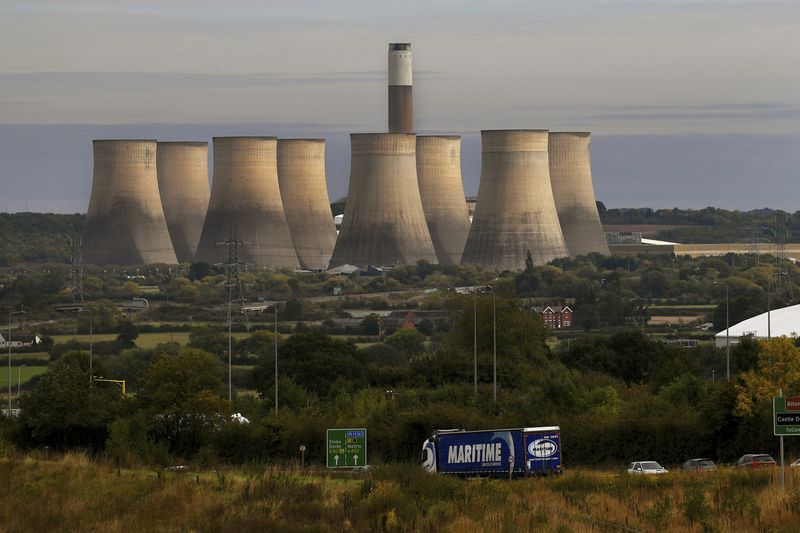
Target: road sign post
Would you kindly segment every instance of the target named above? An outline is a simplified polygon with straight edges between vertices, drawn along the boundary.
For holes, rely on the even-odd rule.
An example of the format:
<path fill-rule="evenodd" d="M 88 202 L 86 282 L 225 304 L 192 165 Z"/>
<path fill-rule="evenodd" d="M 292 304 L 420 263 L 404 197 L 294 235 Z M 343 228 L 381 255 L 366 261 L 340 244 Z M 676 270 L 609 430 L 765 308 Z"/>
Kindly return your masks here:
<path fill-rule="evenodd" d="M 367 462 L 367 430 L 364 428 L 352 428 L 348 429 L 327 429 L 326 464 L 328 468 L 349 468 L 366 466 Z"/>
<path fill-rule="evenodd" d="M 773 398 L 773 423 L 774 435 L 780 437 L 781 467 L 781 475 L 782 487 L 785 488 L 784 444 L 783 441 L 784 436 L 795 436 L 800 435 L 800 397 L 783 397 L 783 392 L 781 389 L 780 396 Z"/>

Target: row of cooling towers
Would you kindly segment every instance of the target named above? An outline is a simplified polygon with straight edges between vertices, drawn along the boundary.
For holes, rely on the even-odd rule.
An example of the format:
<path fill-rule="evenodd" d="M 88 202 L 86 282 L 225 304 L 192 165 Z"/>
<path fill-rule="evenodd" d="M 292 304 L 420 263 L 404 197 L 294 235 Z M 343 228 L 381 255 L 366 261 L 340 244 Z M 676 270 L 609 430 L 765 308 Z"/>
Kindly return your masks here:
<path fill-rule="evenodd" d="M 351 134 L 351 173 L 345 214 L 338 237 L 330 210 L 324 163 L 324 140 L 263 137 L 222 137 L 213 139 L 214 170 L 210 195 L 208 190 L 207 143 L 169 143 L 146 140 L 103 140 L 94 142 L 94 181 L 82 243 L 84 260 L 96 264 L 132 264 L 201 261 L 216 263 L 226 260 L 226 250 L 220 244 L 234 236 L 243 243 L 238 260 L 271 267 L 318 269 L 349 264 L 361 267 L 412 264 L 420 260 L 445 264 L 475 264 L 498 270 L 523 269 L 529 251 L 535 265 L 561 257 L 608 251 L 595 203 L 590 166 L 590 137 L 588 133 L 550 133 L 545 130 L 495 130 L 482 132 L 482 165 L 478 201 L 471 224 L 461 178 L 461 138 L 456 136 L 416 136 L 413 132 L 412 60 L 410 43 L 391 43 L 388 52 L 388 133 Z"/>
<path fill-rule="evenodd" d="M 239 260 L 250 264 L 288 268 L 322 269 L 347 264 L 358 266 L 412 264 L 420 260 L 443 264 L 475 264 L 498 270 L 523 269 L 528 251 L 536 265 L 558 258 L 595 252 L 608 253 L 596 206 L 590 168 L 590 137 L 588 133 L 550 133 L 545 130 L 491 130 L 482 132 L 482 168 L 477 206 L 470 224 L 461 177 L 461 139 L 457 136 L 419 136 L 408 133 L 351 134 L 351 173 L 345 214 L 338 239 L 328 199 L 324 161 L 325 140 L 264 137 L 214 137 L 213 180 L 209 194 L 207 165 L 209 148 L 206 142 L 157 142 L 153 140 L 94 140 L 94 181 L 82 243 L 84 261 L 95 264 L 130 264 L 202 261 L 218 264 L 228 257 L 223 243 L 234 233 L 245 244 L 239 248 Z"/>

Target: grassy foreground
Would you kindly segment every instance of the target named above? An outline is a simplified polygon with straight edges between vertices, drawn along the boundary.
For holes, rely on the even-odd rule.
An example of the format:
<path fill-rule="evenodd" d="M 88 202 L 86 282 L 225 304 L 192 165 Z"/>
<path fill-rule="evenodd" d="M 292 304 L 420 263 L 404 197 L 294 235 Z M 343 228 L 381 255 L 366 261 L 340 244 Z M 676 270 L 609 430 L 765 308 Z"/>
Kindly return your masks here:
<path fill-rule="evenodd" d="M 389 464 L 357 478 L 289 468 L 265 468 L 179 473 L 142 469 L 117 471 L 112 464 L 94 462 L 81 455 L 69 454 L 58 458 L 17 454 L 0 459 L 0 528 L 4 531 L 137 531 L 414 531 L 548 531 L 559 532 L 640 531 L 798 531 L 800 527 L 800 480 L 790 475 L 784 495 L 772 472 L 738 472 L 724 470 L 710 476 L 673 474 L 657 478 L 632 477 L 625 474 L 571 471 L 556 479 L 502 480 L 462 480 L 425 474 L 414 466 Z"/>

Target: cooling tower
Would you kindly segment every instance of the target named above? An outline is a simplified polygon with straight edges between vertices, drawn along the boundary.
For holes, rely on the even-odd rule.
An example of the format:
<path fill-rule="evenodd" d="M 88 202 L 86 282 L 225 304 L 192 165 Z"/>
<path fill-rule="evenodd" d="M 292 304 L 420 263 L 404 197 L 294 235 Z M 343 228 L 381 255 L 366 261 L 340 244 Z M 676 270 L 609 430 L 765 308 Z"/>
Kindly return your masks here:
<path fill-rule="evenodd" d="M 209 199 L 208 172 L 208 142 L 159 142 L 157 153 L 157 169 L 159 190 L 164 213 L 174 249 L 179 262 L 184 263 L 193 261 L 202 230 Z"/>
<path fill-rule="evenodd" d="M 416 136 L 412 134 L 351 134 L 351 170 L 347 202 L 341 228 L 331 262 L 331 266 L 350 264 L 362 267 L 371 265 L 384 266 L 415 263 L 420 260 L 436 263 L 436 256 L 423 212 L 416 172 Z"/>
<path fill-rule="evenodd" d="M 299 262 L 295 253 L 280 194 L 276 162 L 277 141 L 276 137 L 214 137 L 213 142 L 213 178 L 209 204 L 195 260 L 216 263 L 227 260 L 227 250 L 218 244 L 227 240 L 234 231 L 237 238 L 245 243 L 239 250 L 239 258 L 242 262 L 264 266 L 295 268 L 299 267 Z"/>
<path fill-rule="evenodd" d="M 549 165 L 553 194 L 566 246 L 571 256 L 584 255 L 593 252 L 609 255 L 609 251 L 597 209 L 592 180 L 590 162 L 590 132 L 550 132 L 549 137 Z"/>
<path fill-rule="evenodd" d="M 412 71 L 412 64 L 411 45 L 407 43 L 390 43 L 388 57 L 388 131 L 392 133 L 409 133 L 413 131 Z"/>
<path fill-rule="evenodd" d="M 568 256 L 555 206 L 550 180 L 548 158 L 548 132 L 544 130 L 496 130 L 482 132 L 482 164 L 478 200 L 461 264 L 476 264 L 497 270 L 520 270 L 525 267 L 526 255 L 530 250 L 534 265 L 544 264 L 555 258 Z"/>
<path fill-rule="evenodd" d="M 311 270 L 326 269 L 331 257 L 336 241 L 337 236 L 326 185 L 325 164 L 325 139 L 278 139 L 277 144 L 277 165 L 281 196 L 287 220 L 296 252 L 302 268 Z"/>
<path fill-rule="evenodd" d="M 82 255 L 85 262 L 98 265 L 117 264 L 177 263 L 164 215 L 158 186 L 156 157 L 157 145 L 156 140 L 93 140 L 94 166 L 92 190 L 82 238 Z"/>
<path fill-rule="evenodd" d="M 417 136 L 417 173 L 422 204 L 427 224 L 439 263 L 443 265 L 459 265 L 470 225 L 462 182 L 460 152 L 461 136 Z"/>

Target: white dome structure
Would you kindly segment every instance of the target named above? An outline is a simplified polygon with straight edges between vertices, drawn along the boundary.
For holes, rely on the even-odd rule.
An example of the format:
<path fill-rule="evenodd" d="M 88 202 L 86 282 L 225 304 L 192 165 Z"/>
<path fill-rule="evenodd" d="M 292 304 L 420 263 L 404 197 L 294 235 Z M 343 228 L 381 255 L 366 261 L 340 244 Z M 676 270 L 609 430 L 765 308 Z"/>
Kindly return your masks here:
<path fill-rule="evenodd" d="M 731 345 L 738 343 L 740 338 L 744 336 L 751 336 L 761 340 L 770 337 L 797 337 L 800 333 L 800 304 L 772 310 L 750 318 L 729 327 Z M 718 348 L 726 345 L 727 330 L 723 330 L 715 335 L 715 343 Z"/>

